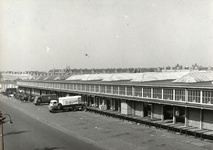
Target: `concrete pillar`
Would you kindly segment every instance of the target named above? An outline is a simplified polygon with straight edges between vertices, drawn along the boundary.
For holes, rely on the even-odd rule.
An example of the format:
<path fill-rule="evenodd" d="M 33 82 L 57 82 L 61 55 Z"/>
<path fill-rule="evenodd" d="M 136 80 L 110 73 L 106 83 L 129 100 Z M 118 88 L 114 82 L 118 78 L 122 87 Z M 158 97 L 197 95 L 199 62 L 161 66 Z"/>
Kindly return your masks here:
<path fill-rule="evenodd" d="M 144 117 L 144 102 L 141 102 L 142 106 L 141 115 L 141 117 Z"/>
<path fill-rule="evenodd" d="M 135 91 L 135 87 L 132 87 L 132 96 L 135 96 L 135 92 L 133 91 Z"/>
<path fill-rule="evenodd" d="M 162 97 L 161 99 L 164 99 L 164 90 L 163 87 L 161 91 Z"/>
<path fill-rule="evenodd" d="M 90 106 L 89 99 L 88 100 L 88 95 L 86 95 L 86 101 L 88 106 Z"/>
<path fill-rule="evenodd" d="M 176 119 L 175 110 L 175 106 L 173 106 L 173 124 L 176 124 Z"/>
<path fill-rule="evenodd" d="M 203 127 L 203 109 L 200 109 L 200 129 L 204 128 Z"/>
<path fill-rule="evenodd" d="M 102 97 L 100 97 L 99 100 L 99 105 L 102 105 Z"/>
<path fill-rule="evenodd" d="M 121 101 L 122 100 L 118 99 L 118 111 L 120 114 L 121 110 Z"/>
<path fill-rule="evenodd" d="M 132 102 L 131 108 L 132 112 L 133 117 L 135 114 L 135 102 L 133 100 Z"/>
<path fill-rule="evenodd" d="M 111 97 L 110 100 L 110 110 L 113 110 L 113 101 Z"/>
<path fill-rule="evenodd" d="M 143 87 L 142 90 L 142 97 L 144 97 L 143 94 Z"/>
<path fill-rule="evenodd" d="M 161 121 L 164 121 L 164 105 L 161 105 Z"/>
<path fill-rule="evenodd" d="M 151 88 L 151 98 L 153 98 L 153 88 Z"/>
<path fill-rule="evenodd" d="M 185 126 L 188 127 L 188 109 L 189 108 L 185 107 Z"/>
<path fill-rule="evenodd" d="M 203 91 L 201 89 L 200 94 L 200 103 L 202 104 Z"/>
<path fill-rule="evenodd" d="M 96 99 L 97 100 L 95 96 L 93 98 L 92 96 L 94 103 L 95 108 L 97 105 Z"/>
<path fill-rule="evenodd" d="M 154 115 L 154 106 L 155 105 L 151 104 L 151 119 L 153 119 Z"/>
<path fill-rule="evenodd" d="M 173 89 L 173 99 L 171 100 L 175 100 L 175 89 Z"/>

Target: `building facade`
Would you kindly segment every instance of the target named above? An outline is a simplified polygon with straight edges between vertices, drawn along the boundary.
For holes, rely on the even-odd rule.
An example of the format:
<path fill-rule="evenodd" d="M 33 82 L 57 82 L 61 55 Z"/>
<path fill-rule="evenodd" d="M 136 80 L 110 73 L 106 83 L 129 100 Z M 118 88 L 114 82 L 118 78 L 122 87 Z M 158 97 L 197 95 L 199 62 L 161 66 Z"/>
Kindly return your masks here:
<path fill-rule="evenodd" d="M 134 116 L 143 118 L 146 117 L 152 120 L 156 119 L 160 121 L 170 121 L 174 124 L 180 123 L 187 127 L 195 127 L 199 129 L 213 130 L 213 119 L 211 115 L 213 114 L 213 72 L 188 72 L 182 73 L 178 72 L 168 73 L 148 73 L 126 74 L 80 75 L 59 81 L 32 80 L 18 81 L 17 85 L 28 94 L 37 95 L 55 93 L 60 97 L 68 95 L 81 95 L 83 100 L 86 102 L 89 107 L 93 107 L 102 110 L 114 111 L 127 116 Z"/>

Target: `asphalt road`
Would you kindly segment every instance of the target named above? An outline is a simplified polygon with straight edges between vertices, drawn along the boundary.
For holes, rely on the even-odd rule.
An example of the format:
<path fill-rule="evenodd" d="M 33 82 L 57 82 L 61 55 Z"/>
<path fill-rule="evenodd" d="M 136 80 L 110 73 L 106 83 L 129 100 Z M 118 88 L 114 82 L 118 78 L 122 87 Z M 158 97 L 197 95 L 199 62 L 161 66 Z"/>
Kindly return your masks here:
<path fill-rule="evenodd" d="M 89 150 L 101 149 L 91 144 L 85 142 L 67 134 L 48 125 L 28 115 L 17 109 L 15 109 L 7 104 L 3 102 L 1 102 L 0 109 L 1 110 L 3 114 L 9 114 L 12 118 L 13 124 L 6 123 L 3 125 L 4 139 L 4 149 L 7 150 L 54 150 L 58 149 L 63 150 L 81 150 L 85 149 Z M 9 117 L 7 117 L 8 121 Z"/>
<path fill-rule="evenodd" d="M 23 103 L 15 99 L 8 98 L 1 96 L 0 99 L 0 108 L 4 113 L 9 113 L 12 117 L 14 124 L 4 124 L 5 140 L 5 145 L 8 149 L 4 150 L 44 150 L 70 149 L 78 149 L 87 150 L 92 149 L 119 150 L 187 150 L 191 149 L 196 150 L 213 150 L 213 143 L 203 140 L 193 138 L 195 137 L 181 135 L 157 129 L 152 127 L 150 128 L 146 126 L 120 120 L 117 119 L 83 111 L 54 113 L 56 114 L 49 113 L 47 105 L 36 106 L 31 103 Z"/>

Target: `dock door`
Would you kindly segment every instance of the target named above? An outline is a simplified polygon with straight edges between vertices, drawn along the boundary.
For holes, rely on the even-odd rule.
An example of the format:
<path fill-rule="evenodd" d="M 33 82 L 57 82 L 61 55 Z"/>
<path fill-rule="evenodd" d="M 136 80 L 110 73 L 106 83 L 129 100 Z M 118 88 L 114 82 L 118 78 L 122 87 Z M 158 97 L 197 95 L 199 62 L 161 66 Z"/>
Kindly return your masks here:
<path fill-rule="evenodd" d="M 164 119 L 167 120 L 173 119 L 173 106 L 169 105 L 165 105 L 164 108 Z"/>

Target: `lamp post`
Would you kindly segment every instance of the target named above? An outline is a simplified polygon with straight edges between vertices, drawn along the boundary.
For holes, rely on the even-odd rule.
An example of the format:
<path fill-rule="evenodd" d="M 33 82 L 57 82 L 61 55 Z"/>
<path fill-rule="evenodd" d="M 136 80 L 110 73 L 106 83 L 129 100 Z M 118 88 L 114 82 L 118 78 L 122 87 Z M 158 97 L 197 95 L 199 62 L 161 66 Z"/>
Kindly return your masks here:
<path fill-rule="evenodd" d="M 4 123 L 8 122 L 12 124 L 13 123 L 11 119 L 11 116 L 8 114 L 4 114 L 3 116 L 0 110 L 0 123 L 2 127 L 1 138 L 2 136 L 2 150 L 4 150 L 4 139 L 3 126 Z M 9 117 L 9 121 L 5 121 L 5 120 L 8 116 Z"/>

